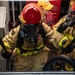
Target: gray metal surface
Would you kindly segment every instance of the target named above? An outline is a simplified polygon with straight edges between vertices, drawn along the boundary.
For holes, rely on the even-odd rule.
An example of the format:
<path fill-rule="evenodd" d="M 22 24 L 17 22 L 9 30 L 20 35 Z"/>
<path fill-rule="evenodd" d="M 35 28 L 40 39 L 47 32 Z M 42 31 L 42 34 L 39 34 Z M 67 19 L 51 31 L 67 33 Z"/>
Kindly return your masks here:
<path fill-rule="evenodd" d="M 0 28 L 0 36 L 2 39 L 5 35 L 5 29 L 4 28 Z"/>
<path fill-rule="evenodd" d="M 6 25 L 6 7 L 0 7 L 0 36 L 2 39 L 5 35 Z M 1 52 L 0 55 L 0 72 L 2 72 L 6 71 L 6 60 L 1 56 Z"/>
<path fill-rule="evenodd" d="M 6 7 L 0 7 L 0 28 L 5 28 L 6 15 Z"/>
<path fill-rule="evenodd" d="M 1 52 L 0 55 L 0 72 L 5 72 L 6 70 L 6 60 L 1 56 Z"/>
<path fill-rule="evenodd" d="M 74 72 L 70 71 L 72 72 L 67 71 L 69 72 L 65 71 L 53 71 L 49 72 L 0 72 L 0 75 L 75 75 L 75 72 L 73 71 Z"/>

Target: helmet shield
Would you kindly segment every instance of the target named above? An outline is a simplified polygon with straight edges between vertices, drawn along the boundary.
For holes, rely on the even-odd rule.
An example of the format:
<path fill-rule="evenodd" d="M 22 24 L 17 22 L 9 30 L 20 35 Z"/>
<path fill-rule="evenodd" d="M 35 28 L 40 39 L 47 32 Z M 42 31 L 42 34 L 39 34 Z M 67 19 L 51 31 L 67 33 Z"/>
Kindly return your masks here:
<path fill-rule="evenodd" d="M 19 17 L 22 22 L 22 23 L 27 24 L 36 24 L 41 22 L 41 10 L 39 6 L 35 3 L 30 3 L 26 5 L 23 9 Z"/>

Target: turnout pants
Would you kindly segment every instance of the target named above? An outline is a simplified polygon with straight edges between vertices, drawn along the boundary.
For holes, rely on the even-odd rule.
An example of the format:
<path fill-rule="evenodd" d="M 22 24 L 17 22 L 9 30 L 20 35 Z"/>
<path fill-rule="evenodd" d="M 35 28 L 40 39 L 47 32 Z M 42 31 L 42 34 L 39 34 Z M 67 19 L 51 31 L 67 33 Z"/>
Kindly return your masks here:
<path fill-rule="evenodd" d="M 36 54 L 25 56 L 21 54 L 16 53 L 12 58 L 14 61 L 14 65 L 15 69 L 14 67 L 15 71 L 41 71 L 48 60 L 49 52 L 51 51 L 44 50 Z"/>

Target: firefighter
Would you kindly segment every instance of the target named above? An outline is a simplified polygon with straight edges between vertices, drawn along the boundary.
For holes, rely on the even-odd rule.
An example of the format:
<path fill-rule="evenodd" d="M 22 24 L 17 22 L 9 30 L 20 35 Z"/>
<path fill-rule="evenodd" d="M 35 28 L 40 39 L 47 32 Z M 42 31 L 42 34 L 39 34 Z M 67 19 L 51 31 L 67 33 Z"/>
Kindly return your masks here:
<path fill-rule="evenodd" d="M 38 0 L 37 5 L 38 3 L 38 7 L 39 5 L 42 10 L 42 20 L 43 22 L 41 23 L 46 23 L 48 25 L 52 28 L 52 26 L 56 23 L 54 21 L 54 17 L 51 11 L 50 10 L 55 6 L 53 5 L 48 1 L 50 0 L 42 0 L 44 1 Z M 53 50 L 54 51 L 56 51 L 53 53 L 57 54 L 56 48 L 50 43 L 47 41 L 46 42 L 47 46 Z"/>
<path fill-rule="evenodd" d="M 70 8 L 69 13 L 61 18 L 58 22 L 58 23 L 53 26 L 53 29 L 58 28 L 59 24 L 61 28 L 60 29 L 62 28 L 62 30 L 61 31 L 63 32 L 64 31 L 69 27 L 73 27 L 75 22 L 75 4 L 72 5 L 71 8 Z M 63 29 L 65 29 L 63 30 Z M 63 28 L 64 27 L 64 28 Z"/>
<path fill-rule="evenodd" d="M 48 61 L 48 55 L 51 50 L 52 49 L 47 48 L 45 44 L 45 40 L 48 39 L 50 43 L 51 42 L 56 48 L 60 48 L 60 43 L 61 45 L 63 41 L 67 42 L 67 40 L 70 41 L 67 37 L 60 33 L 55 30 L 52 30 L 47 24 L 43 23 L 42 22 L 42 18 L 41 9 L 37 6 L 38 5 L 34 3 L 30 3 L 26 5 L 23 9 L 19 17 L 19 18 L 21 22 L 21 24 L 15 28 L 10 31 L 9 34 L 6 35 L 3 39 L 4 44 L 7 50 L 7 52 L 3 52 L 5 51 L 0 47 L 1 53 L 4 58 L 7 59 L 9 58 L 13 60 L 14 66 L 14 71 L 41 71 L 43 68 L 46 62 Z M 52 58 L 53 56 L 52 54 L 49 58 Z M 65 42 L 62 46 L 66 44 Z M 66 47 L 67 49 L 67 46 Z"/>
<path fill-rule="evenodd" d="M 50 26 L 52 29 L 52 27 L 55 23 L 53 13 L 52 14 L 51 9 L 55 6 L 53 5 L 47 0 L 42 0 L 44 1 L 38 0 L 37 4 L 41 7 L 43 16 L 43 18 L 42 18 L 44 22 Z"/>
<path fill-rule="evenodd" d="M 73 4 L 70 9 L 68 14 L 62 17 L 58 22 L 53 28 L 54 29 L 55 29 L 59 32 L 67 36 L 68 38 L 70 36 L 75 38 L 75 4 Z M 66 51 L 67 55 L 73 58 L 74 60 L 75 58 L 75 50 L 74 50 L 71 52 Z M 72 70 L 74 69 L 70 67 L 72 66 L 67 65 L 69 66 L 66 66 L 66 70 Z M 72 46 L 70 46 L 75 48 L 74 46 L 75 46 L 75 45 Z M 74 42 L 75 42 L 75 40 L 73 41 Z M 75 43 L 72 43 L 74 44 L 75 44 Z"/>

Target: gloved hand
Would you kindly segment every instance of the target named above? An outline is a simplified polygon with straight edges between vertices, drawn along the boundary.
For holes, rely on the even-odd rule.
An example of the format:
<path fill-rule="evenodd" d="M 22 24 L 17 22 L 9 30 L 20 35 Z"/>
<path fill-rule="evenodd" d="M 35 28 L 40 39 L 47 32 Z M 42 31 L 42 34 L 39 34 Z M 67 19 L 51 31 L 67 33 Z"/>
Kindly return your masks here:
<path fill-rule="evenodd" d="M 74 47 L 74 45 L 75 39 L 69 39 L 69 38 L 65 36 L 65 37 L 60 40 L 59 45 L 63 53 L 64 52 L 69 53 L 73 51 Z"/>
<path fill-rule="evenodd" d="M 73 27 L 75 24 L 75 19 L 71 20 L 68 24 L 68 26 Z"/>
<path fill-rule="evenodd" d="M 74 50 L 73 49 L 69 44 L 69 46 L 65 48 L 61 47 L 62 52 L 69 53 L 70 53 Z"/>
<path fill-rule="evenodd" d="M 66 22 L 70 21 L 71 19 L 70 14 L 67 14 L 66 17 Z"/>
<path fill-rule="evenodd" d="M 6 59 L 9 59 L 12 54 L 12 52 L 7 52 L 9 51 L 5 52 L 3 49 L 1 52 L 2 57 Z"/>
<path fill-rule="evenodd" d="M 75 24 L 75 18 L 70 18 L 72 19 L 68 19 L 63 23 L 62 23 L 57 27 L 57 31 L 61 33 L 62 33 L 69 27 L 67 26 L 73 27 Z"/>
<path fill-rule="evenodd" d="M 68 26 L 73 27 L 75 24 L 75 17 L 71 17 L 70 15 L 72 14 L 67 14 L 66 17 L 66 22 L 68 22 Z"/>
<path fill-rule="evenodd" d="M 67 29 L 68 25 L 68 23 L 66 21 L 65 23 L 61 23 L 57 28 L 57 31 L 61 33 L 62 33 Z"/>

